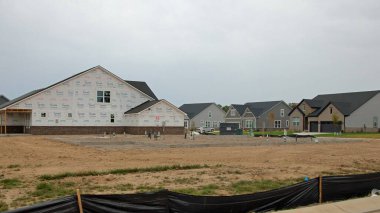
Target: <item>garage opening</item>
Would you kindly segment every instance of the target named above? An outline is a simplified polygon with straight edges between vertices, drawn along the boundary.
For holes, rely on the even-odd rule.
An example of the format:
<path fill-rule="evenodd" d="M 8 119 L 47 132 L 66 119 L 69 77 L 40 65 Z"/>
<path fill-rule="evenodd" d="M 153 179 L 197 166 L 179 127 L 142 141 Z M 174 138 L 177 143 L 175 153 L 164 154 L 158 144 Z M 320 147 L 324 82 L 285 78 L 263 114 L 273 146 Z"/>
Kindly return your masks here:
<path fill-rule="evenodd" d="M 341 132 L 342 128 L 342 122 L 339 122 L 335 124 L 331 121 L 322 121 L 321 124 L 321 130 L 319 131 L 324 132 Z"/>

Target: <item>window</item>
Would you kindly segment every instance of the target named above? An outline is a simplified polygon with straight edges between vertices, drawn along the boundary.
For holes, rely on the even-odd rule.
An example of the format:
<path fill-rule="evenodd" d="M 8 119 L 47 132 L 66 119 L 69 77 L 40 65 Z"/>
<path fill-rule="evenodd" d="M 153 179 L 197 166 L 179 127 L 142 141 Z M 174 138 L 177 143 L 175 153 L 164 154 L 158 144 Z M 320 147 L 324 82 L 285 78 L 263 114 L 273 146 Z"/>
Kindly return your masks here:
<path fill-rule="evenodd" d="M 245 128 L 253 128 L 253 121 L 251 120 L 246 120 L 245 123 Z"/>
<path fill-rule="evenodd" d="M 71 118 L 72 117 L 72 113 L 68 113 L 68 117 Z"/>
<path fill-rule="evenodd" d="M 213 112 L 209 111 L 208 116 L 210 119 L 212 117 L 212 113 Z"/>
<path fill-rule="evenodd" d="M 284 109 L 281 109 L 280 112 L 280 116 L 283 117 L 284 117 L 285 114 Z"/>
<path fill-rule="evenodd" d="M 275 120 L 274 123 L 274 128 L 281 128 L 281 120 Z"/>
<path fill-rule="evenodd" d="M 296 127 L 300 126 L 300 118 L 298 117 L 294 117 L 292 121 L 292 125 Z"/>
<path fill-rule="evenodd" d="M 41 117 L 46 117 L 46 113 L 41 113 Z"/>
<path fill-rule="evenodd" d="M 286 120 L 286 127 L 289 127 L 289 120 Z"/>
<path fill-rule="evenodd" d="M 110 103 L 110 91 L 97 91 L 97 102 L 102 103 Z"/>
<path fill-rule="evenodd" d="M 184 127 L 187 128 L 188 128 L 188 121 L 184 121 Z"/>
<path fill-rule="evenodd" d="M 378 117 L 374 116 L 376 117 L 373 117 L 373 128 L 378 128 Z"/>
<path fill-rule="evenodd" d="M 110 116 L 111 120 L 110 118 L 111 123 L 114 123 L 114 114 L 111 114 Z"/>
<path fill-rule="evenodd" d="M 214 121 L 213 123 L 213 127 L 216 128 L 218 128 L 218 121 Z"/>
<path fill-rule="evenodd" d="M 205 123 L 205 127 L 211 127 L 211 121 L 206 121 Z"/>
<path fill-rule="evenodd" d="M 231 109 L 230 114 L 231 116 L 235 116 L 236 114 L 236 110 L 235 109 Z"/>
<path fill-rule="evenodd" d="M 303 106 L 303 111 L 306 111 L 306 107 L 304 103 Z"/>
<path fill-rule="evenodd" d="M 333 108 L 331 106 L 330 108 L 330 114 L 334 113 L 333 112 Z"/>

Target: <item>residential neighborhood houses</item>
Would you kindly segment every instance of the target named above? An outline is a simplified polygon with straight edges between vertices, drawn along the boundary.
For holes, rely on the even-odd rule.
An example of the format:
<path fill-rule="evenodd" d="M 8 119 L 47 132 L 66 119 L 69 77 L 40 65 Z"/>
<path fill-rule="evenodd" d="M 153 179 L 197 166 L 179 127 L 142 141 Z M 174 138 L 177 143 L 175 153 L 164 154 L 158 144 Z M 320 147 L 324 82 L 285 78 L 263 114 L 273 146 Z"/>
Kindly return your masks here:
<path fill-rule="evenodd" d="M 196 103 L 184 104 L 178 108 L 166 100 L 157 98 L 155 94 L 145 82 L 125 80 L 115 75 L 101 66 L 97 66 L 86 70 L 45 88 L 35 90 L 12 100 L 8 100 L 4 95 L 0 95 L 0 134 L 17 133 L 44 134 L 91 134 L 114 133 L 145 134 L 149 131 L 154 131 L 166 134 L 183 134 L 186 129 L 207 128 L 218 129 L 221 123 L 237 124 L 240 129 L 251 129 L 259 131 L 288 129 L 297 132 L 379 132 L 378 124 L 380 115 L 380 90 L 371 91 L 318 95 L 312 99 L 304 99 L 292 109 L 288 104 L 283 101 L 249 102 L 244 104 L 231 104 L 226 112 L 215 103 Z"/>
<path fill-rule="evenodd" d="M 0 105 L 0 133 L 62 134 L 88 134 L 119 133 L 140 134 L 146 131 L 151 131 L 159 129 L 167 134 L 182 134 L 185 114 L 167 101 L 158 99 L 153 92 L 145 82 L 130 81 L 126 81 L 100 66 L 96 66 L 72 76 L 57 83 L 42 89 L 35 90 L 17 98 Z"/>
<path fill-rule="evenodd" d="M 236 104 L 232 104 L 226 114 L 226 123 L 238 123 L 240 128 L 249 129 L 262 130 L 260 129 L 268 130 L 283 129 L 287 129 L 289 125 L 289 118 L 288 114 L 291 110 L 288 104 L 283 101 L 269 101 L 265 102 L 249 102 L 242 105 Z"/>
<path fill-rule="evenodd" d="M 380 90 L 375 91 L 353 92 L 349 93 L 329 94 L 319 95 L 312 99 L 303 99 L 289 114 L 291 122 L 289 126 L 290 130 L 298 131 L 321 132 L 338 132 L 342 131 L 349 132 L 379 132 L 380 102 Z"/>
<path fill-rule="evenodd" d="M 197 128 L 203 127 L 210 128 L 215 128 L 215 129 L 219 128 L 220 124 L 224 122 L 225 120 L 225 111 L 219 107 L 219 106 L 214 103 L 194 103 L 190 104 L 184 104 L 178 108 L 187 114 L 188 118 L 185 122 L 185 128 L 188 128 L 193 130 Z"/>

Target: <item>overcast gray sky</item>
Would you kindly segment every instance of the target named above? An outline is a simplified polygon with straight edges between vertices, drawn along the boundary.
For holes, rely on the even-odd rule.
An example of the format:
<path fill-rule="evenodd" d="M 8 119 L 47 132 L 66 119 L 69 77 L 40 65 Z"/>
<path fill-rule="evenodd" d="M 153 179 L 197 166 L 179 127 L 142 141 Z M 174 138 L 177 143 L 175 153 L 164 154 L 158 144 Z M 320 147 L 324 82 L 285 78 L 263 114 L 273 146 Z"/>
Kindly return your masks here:
<path fill-rule="evenodd" d="M 82 71 L 97 65 L 102 66 L 124 79 L 146 81 L 159 98 L 166 99 L 176 105 L 197 102 L 215 102 L 225 105 L 255 101 L 282 100 L 289 102 L 297 102 L 304 98 L 311 98 L 318 94 L 372 90 L 380 90 L 380 1 L 359 0 L 355 1 L 344 0 L 324 1 L 293 0 L 263 1 L 184 0 L 86 1 L 38 1 L 0 0 L 0 94 L 13 98 L 35 89 L 42 88 Z"/>

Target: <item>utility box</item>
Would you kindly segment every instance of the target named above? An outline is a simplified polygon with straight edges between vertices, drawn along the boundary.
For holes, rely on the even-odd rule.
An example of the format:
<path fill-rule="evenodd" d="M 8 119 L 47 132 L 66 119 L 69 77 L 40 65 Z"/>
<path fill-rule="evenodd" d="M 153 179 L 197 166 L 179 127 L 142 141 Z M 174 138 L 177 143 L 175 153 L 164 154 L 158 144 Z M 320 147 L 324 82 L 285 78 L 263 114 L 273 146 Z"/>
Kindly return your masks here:
<path fill-rule="evenodd" d="M 239 124 L 237 123 L 220 123 L 220 135 L 237 135 L 238 133 L 239 128 Z"/>

